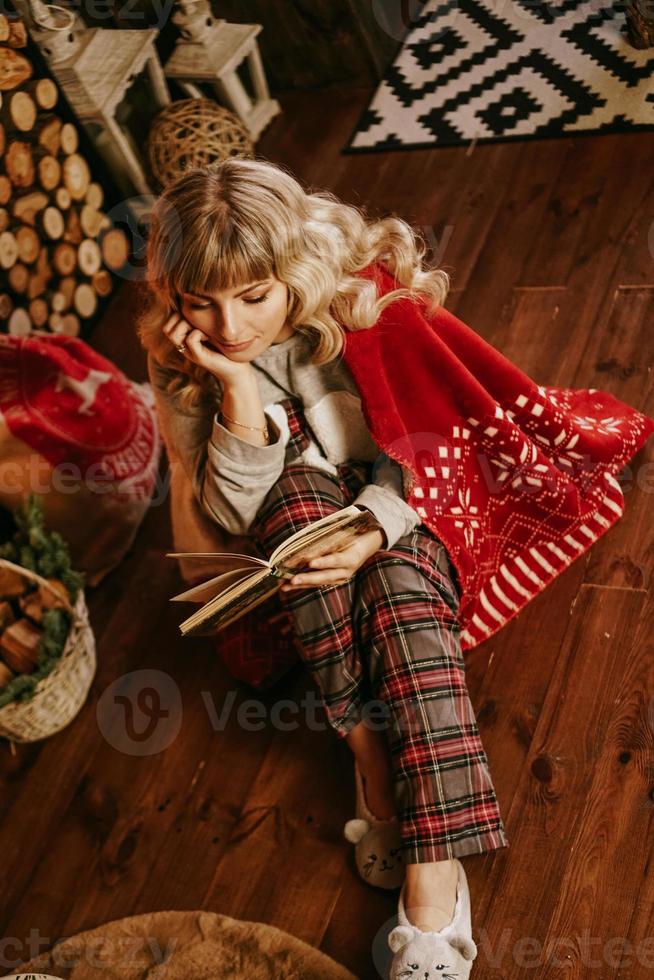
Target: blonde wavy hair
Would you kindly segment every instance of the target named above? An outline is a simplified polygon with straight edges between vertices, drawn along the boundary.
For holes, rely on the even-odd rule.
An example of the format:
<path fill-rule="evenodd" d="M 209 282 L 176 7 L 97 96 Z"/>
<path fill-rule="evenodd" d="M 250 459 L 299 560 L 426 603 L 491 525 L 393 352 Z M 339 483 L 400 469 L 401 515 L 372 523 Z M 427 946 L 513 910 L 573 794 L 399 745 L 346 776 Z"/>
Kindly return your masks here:
<path fill-rule="evenodd" d="M 383 309 L 399 297 L 423 295 L 431 312 L 443 303 L 451 285 L 448 273 L 441 269 L 424 269 L 422 260 L 427 250 L 426 240 L 405 221 L 394 216 L 373 220 L 361 208 L 343 203 L 331 191 L 307 192 L 286 169 L 263 158 L 233 157 L 213 164 L 191 167 L 167 187 L 154 203 L 147 248 L 148 301 L 137 319 L 137 337 L 158 365 L 170 373 L 168 391 L 178 395 L 182 409 L 197 405 L 204 391 L 216 384 L 206 370 L 182 357 L 161 329 L 174 312 L 181 313 L 181 293 L 213 292 L 273 276 L 286 284 L 289 296 L 287 321 L 292 328 L 312 335 L 317 344 L 311 360 L 318 365 L 337 358 L 343 347 L 343 326 L 352 331 L 373 327 Z M 374 281 L 354 275 L 374 261 L 383 263 L 402 286 L 379 298 Z"/>

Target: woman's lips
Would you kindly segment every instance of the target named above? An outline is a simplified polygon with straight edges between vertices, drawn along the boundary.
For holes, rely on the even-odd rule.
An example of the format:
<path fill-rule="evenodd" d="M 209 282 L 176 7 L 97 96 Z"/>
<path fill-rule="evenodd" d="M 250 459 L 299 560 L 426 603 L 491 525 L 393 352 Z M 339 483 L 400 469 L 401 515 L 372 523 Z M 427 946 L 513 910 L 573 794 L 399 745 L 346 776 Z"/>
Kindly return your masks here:
<path fill-rule="evenodd" d="M 232 345 L 220 342 L 220 346 L 221 346 L 230 351 L 239 351 L 245 349 L 253 342 L 254 338 L 240 344 Z"/>

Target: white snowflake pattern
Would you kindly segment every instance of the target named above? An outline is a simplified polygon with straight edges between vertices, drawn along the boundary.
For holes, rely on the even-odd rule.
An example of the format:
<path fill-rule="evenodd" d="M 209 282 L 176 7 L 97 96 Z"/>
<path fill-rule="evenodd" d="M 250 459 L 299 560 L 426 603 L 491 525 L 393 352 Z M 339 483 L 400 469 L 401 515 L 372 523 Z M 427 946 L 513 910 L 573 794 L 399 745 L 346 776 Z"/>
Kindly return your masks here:
<path fill-rule="evenodd" d="M 467 547 L 472 547 L 474 543 L 475 537 L 474 531 L 480 527 L 480 523 L 478 518 L 479 510 L 477 506 L 470 503 L 471 498 L 470 487 L 464 491 L 459 487 L 458 494 L 459 502 L 461 506 L 452 506 L 449 511 L 458 518 L 454 522 L 455 527 L 463 528 L 464 537 Z"/>
<path fill-rule="evenodd" d="M 584 416 L 572 415 L 571 418 L 583 429 L 589 431 L 600 432 L 607 435 L 620 435 L 622 432 L 623 420 L 611 416 L 600 419 Z"/>

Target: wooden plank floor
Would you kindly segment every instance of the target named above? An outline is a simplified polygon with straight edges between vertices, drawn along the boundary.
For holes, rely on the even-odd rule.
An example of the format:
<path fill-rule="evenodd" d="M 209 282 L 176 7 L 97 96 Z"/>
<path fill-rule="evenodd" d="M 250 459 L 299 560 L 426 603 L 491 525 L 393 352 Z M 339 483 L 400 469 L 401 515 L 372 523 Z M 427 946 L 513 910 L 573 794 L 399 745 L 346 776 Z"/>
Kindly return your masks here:
<path fill-rule="evenodd" d="M 235 712 L 253 693 L 230 678 L 201 640 L 178 637 L 179 612 L 167 600 L 181 584 L 172 562 L 162 557 L 171 540 L 166 494 L 160 494 L 123 565 L 88 595 L 98 646 L 99 667 L 87 705 L 69 729 L 41 744 L 16 748 L 0 743 L 0 826 L 2 933 L 13 941 L 1 948 L 3 973 L 29 957 L 35 933 L 44 949 L 58 939 L 112 919 L 153 910 L 202 908 L 277 925 L 322 949 L 363 978 L 379 977 L 372 958 L 380 952 L 380 928 L 395 913 L 396 896 L 368 888 L 356 875 L 341 826 L 353 813 L 354 791 L 350 752 L 323 724 L 311 725 L 302 712 L 294 729 L 239 724 Z M 654 890 L 651 872 L 654 801 L 654 598 L 652 593 L 654 448 L 651 440 L 625 471 L 626 516 L 500 633 L 466 655 L 468 683 L 509 836 L 510 847 L 465 859 L 479 953 L 472 975 L 478 980 L 532 977 L 646 978 L 654 966 Z M 328 189 L 378 215 L 397 213 L 424 229 L 438 261 L 453 277 L 446 305 L 541 384 L 601 388 L 654 415 L 652 371 L 654 307 L 654 133 L 639 133 L 361 155 L 340 153 L 370 92 L 338 91 L 282 96 L 284 110 L 259 143 L 258 154 L 285 165 L 315 189 Z M 171 743 L 146 756 L 124 750 L 123 718 L 100 699 L 110 683 L 124 677 L 123 693 L 139 690 L 140 671 L 157 672 L 174 695 Z M 144 379 L 144 359 L 130 327 L 138 291 L 126 282 L 91 341 L 135 378 Z M 261 699 L 268 712 L 281 697 L 300 701 L 316 692 L 299 667 Z M 234 711 L 222 729 L 213 723 L 231 691 L 236 695 Z"/>

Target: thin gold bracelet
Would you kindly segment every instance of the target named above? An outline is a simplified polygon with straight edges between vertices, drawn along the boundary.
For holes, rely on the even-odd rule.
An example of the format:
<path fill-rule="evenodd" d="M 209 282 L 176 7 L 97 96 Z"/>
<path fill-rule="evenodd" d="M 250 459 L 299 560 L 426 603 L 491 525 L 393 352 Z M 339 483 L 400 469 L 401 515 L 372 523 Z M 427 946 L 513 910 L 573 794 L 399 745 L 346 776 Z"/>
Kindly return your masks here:
<path fill-rule="evenodd" d="M 230 417 L 221 409 L 221 414 L 226 420 L 250 430 L 263 432 L 267 440 L 269 441 L 269 433 L 268 426 L 264 424 L 264 427 L 255 427 L 246 425 Z"/>

